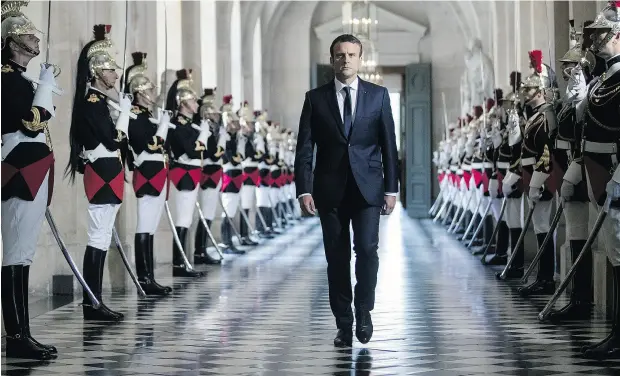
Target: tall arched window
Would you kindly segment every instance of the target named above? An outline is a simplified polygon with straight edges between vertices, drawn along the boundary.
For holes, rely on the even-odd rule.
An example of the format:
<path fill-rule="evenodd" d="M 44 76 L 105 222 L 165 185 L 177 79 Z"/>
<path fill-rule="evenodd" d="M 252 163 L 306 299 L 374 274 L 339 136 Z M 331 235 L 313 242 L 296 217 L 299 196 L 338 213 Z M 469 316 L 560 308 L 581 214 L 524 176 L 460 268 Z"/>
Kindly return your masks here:
<path fill-rule="evenodd" d="M 252 70 L 253 84 L 253 104 L 251 104 L 254 109 L 262 109 L 262 40 L 261 21 L 259 17 L 256 23 L 253 38 L 253 57 L 252 61 L 253 66 Z"/>

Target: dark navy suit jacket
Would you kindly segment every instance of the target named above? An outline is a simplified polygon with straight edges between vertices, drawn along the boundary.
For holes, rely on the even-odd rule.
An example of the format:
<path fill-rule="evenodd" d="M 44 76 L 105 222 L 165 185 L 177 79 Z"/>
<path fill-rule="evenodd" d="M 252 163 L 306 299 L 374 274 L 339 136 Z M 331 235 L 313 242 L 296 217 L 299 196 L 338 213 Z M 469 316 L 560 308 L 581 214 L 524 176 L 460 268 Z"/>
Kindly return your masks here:
<path fill-rule="evenodd" d="M 346 189 L 347 179 L 351 173 L 364 199 L 370 206 L 383 206 L 385 192 L 398 193 L 398 161 L 394 125 L 388 89 L 359 79 L 355 115 L 351 132 L 347 139 L 338 105 L 334 81 L 307 92 L 300 119 L 295 164 L 295 181 L 298 196 L 305 193 L 312 194 L 317 208 L 332 208 L 340 206 Z M 315 146 L 316 148 L 316 165 L 313 172 L 312 165 Z"/>

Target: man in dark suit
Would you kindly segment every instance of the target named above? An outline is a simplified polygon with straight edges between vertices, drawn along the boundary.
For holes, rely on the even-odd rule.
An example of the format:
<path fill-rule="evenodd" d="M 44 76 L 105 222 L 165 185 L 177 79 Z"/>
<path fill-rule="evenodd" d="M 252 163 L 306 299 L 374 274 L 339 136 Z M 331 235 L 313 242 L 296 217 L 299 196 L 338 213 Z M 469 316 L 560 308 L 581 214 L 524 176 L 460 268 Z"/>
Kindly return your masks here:
<path fill-rule="evenodd" d="M 393 118 L 387 89 L 360 79 L 357 74 L 361 62 L 362 44 L 355 36 L 345 34 L 335 39 L 330 48 L 330 60 L 335 72 L 335 80 L 320 87 L 307 92 L 300 120 L 295 163 L 295 174 L 298 199 L 302 210 L 305 214 L 313 215 L 318 211 L 322 227 L 327 263 L 330 305 L 339 331 L 333 343 L 339 347 L 352 346 L 353 313 L 351 309 L 352 295 L 350 272 L 351 247 L 349 227 L 352 223 L 354 248 L 356 255 L 355 271 L 356 275 L 355 298 L 356 338 L 364 344 L 370 340 L 373 330 L 370 312 L 374 307 L 375 291 L 379 261 L 377 252 L 380 214 L 391 214 L 394 207 L 398 186 L 397 153 Z M 314 172 L 312 166 L 315 146 L 317 151 Z"/>

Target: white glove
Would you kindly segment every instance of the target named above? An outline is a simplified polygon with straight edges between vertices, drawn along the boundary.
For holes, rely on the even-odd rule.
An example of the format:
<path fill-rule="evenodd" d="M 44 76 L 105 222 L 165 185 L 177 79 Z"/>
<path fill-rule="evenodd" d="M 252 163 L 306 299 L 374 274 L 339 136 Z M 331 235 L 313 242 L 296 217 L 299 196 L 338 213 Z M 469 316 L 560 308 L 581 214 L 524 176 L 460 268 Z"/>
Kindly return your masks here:
<path fill-rule="evenodd" d="M 132 102 L 128 95 L 123 93 L 119 99 L 119 109 L 120 113 L 118 118 L 116 122 L 116 129 L 122 132 L 126 135 L 128 134 L 128 130 L 130 115 L 131 114 Z"/>
<path fill-rule="evenodd" d="M 231 139 L 229 134 L 228 133 L 224 128 L 225 127 L 221 127 L 219 133 L 218 143 L 217 145 L 223 149 L 227 148 L 226 147 L 226 143 Z"/>
<path fill-rule="evenodd" d="M 55 112 L 52 97 L 56 84 L 54 74 L 54 69 L 52 66 L 46 67 L 46 64 L 41 64 L 41 70 L 37 87 L 32 105 L 43 108 L 48 111 L 53 118 L 55 116 Z"/>
<path fill-rule="evenodd" d="M 607 198 L 608 201 L 615 201 L 619 199 L 620 199 L 620 183 L 619 183 L 612 179 L 608 182 L 606 186 Z"/>
<path fill-rule="evenodd" d="M 542 196 L 542 190 L 541 188 L 531 187 L 529 189 L 528 199 L 529 198 L 531 202 L 539 202 Z"/>
<path fill-rule="evenodd" d="M 198 137 L 197 141 L 201 142 L 204 146 L 205 144 L 206 146 L 208 138 L 211 136 L 210 126 L 208 121 L 204 119 L 201 121 L 200 128 L 200 133 Z"/>
<path fill-rule="evenodd" d="M 572 197 L 574 196 L 575 186 L 574 184 L 564 179 L 560 189 L 560 195 L 564 201 L 571 201 Z"/>
<path fill-rule="evenodd" d="M 502 190 L 504 197 L 507 197 L 514 191 L 513 186 L 513 185 L 506 184 L 502 184 Z"/>
<path fill-rule="evenodd" d="M 167 137 L 169 126 L 170 128 L 170 115 L 169 111 L 164 111 L 161 109 L 158 110 L 159 114 L 159 123 L 156 135 L 158 137 L 165 141 Z"/>
<path fill-rule="evenodd" d="M 567 84 L 567 92 L 572 99 L 574 104 L 584 99 L 587 93 L 586 82 L 585 77 L 583 73 L 580 64 L 571 69 L 571 76 Z"/>
<path fill-rule="evenodd" d="M 491 198 L 498 198 L 499 194 L 499 181 L 496 179 L 490 179 L 488 188 L 489 194 Z"/>

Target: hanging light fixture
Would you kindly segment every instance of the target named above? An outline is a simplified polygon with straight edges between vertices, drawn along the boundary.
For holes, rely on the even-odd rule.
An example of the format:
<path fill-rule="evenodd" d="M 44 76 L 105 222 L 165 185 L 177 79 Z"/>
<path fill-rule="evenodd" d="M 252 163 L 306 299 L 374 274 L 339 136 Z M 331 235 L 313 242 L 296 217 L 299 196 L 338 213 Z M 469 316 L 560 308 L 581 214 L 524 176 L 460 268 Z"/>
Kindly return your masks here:
<path fill-rule="evenodd" d="M 380 72 L 378 52 L 375 43 L 377 39 L 377 30 L 379 22 L 376 16 L 377 11 L 375 5 L 371 2 L 367 0 L 359 0 L 355 1 L 345 1 L 342 7 L 342 15 L 343 33 L 352 34 L 361 41 L 363 51 L 359 76 L 363 79 L 378 84 L 383 83 L 383 78 Z"/>

